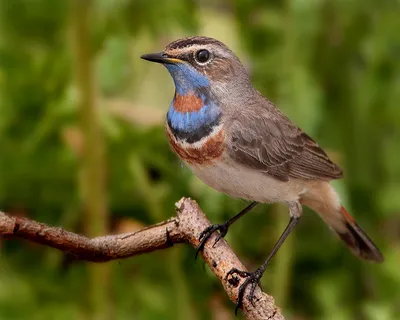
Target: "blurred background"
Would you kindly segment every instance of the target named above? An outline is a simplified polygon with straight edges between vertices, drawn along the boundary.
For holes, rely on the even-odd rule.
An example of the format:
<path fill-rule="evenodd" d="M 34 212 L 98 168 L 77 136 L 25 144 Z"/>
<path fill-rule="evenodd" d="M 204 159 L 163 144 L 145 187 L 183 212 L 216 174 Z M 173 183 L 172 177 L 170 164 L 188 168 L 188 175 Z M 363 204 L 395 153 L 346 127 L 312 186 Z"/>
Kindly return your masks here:
<path fill-rule="evenodd" d="M 256 87 L 273 101 L 297 124 L 316 139 L 345 170 L 345 178 L 334 182 L 346 206 L 383 252 L 386 262 L 380 266 L 357 260 L 336 238 L 313 212 L 306 210 L 302 221 L 270 265 L 262 280 L 264 290 L 275 297 L 287 319 L 400 320 L 400 2 L 393 0 L 300 0 L 268 1 L 260 0 L 168 1 L 134 0 L 0 0 L 0 208 L 10 214 L 23 216 L 90 236 L 133 231 L 174 216 L 174 203 L 184 196 L 195 198 L 213 223 L 223 222 L 247 205 L 244 201 L 232 199 L 209 188 L 190 173 L 170 150 L 163 129 L 165 115 L 174 92 L 172 79 L 164 68 L 138 59 L 141 54 L 160 50 L 171 41 L 189 35 L 207 35 L 221 40 L 235 51 L 248 69 Z M 0 240 L 0 319 L 214 319 L 223 320 L 234 319 L 234 307 L 202 260 L 194 261 L 194 248 L 184 245 L 129 259 L 97 265 L 76 261 L 69 255 L 21 240 Z M 255 270 L 265 258 L 288 222 L 287 207 L 263 204 L 232 228 L 226 239 L 249 269 Z"/>

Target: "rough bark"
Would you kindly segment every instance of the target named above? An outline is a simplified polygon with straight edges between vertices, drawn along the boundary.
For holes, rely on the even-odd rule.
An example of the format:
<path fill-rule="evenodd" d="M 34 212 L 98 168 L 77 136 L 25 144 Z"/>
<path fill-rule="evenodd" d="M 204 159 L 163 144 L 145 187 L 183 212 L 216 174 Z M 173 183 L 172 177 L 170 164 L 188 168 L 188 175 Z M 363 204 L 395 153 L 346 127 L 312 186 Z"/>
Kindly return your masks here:
<path fill-rule="evenodd" d="M 179 243 L 188 243 L 196 248 L 199 244 L 198 238 L 200 233 L 211 224 L 194 200 L 183 198 L 176 204 L 177 215 L 169 220 L 150 226 L 133 233 L 129 233 L 96 237 L 91 239 L 62 229 L 58 227 L 53 227 L 24 218 L 10 216 L 0 211 L 0 235 L 9 238 L 22 238 L 58 249 L 73 255 L 78 259 L 95 262 L 102 262 L 130 257 L 141 254 L 167 248 Z M 202 256 L 212 272 L 218 277 L 231 301 L 236 302 L 239 287 L 243 279 L 225 279 L 225 275 L 232 267 L 242 270 L 246 269 L 223 238 L 213 247 L 216 235 L 212 235 L 203 250 Z M 247 319 L 267 319 L 284 320 L 279 308 L 275 306 L 274 299 L 257 288 L 255 292 L 255 302 L 253 306 L 246 298 L 241 309 Z"/>

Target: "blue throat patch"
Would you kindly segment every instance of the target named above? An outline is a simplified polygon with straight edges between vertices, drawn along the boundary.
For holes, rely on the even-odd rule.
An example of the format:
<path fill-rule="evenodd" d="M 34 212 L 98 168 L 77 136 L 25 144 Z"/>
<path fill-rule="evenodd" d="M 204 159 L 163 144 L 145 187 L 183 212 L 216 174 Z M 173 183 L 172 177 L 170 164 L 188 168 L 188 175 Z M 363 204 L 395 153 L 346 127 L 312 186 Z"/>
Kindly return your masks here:
<path fill-rule="evenodd" d="M 167 121 L 171 131 L 177 139 L 183 140 L 189 143 L 193 143 L 198 141 L 212 132 L 213 128 L 219 124 L 221 116 L 220 108 L 213 102 L 208 93 L 209 82 L 207 77 L 203 75 L 193 68 L 185 63 L 179 63 L 175 64 L 167 64 L 166 66 L 174 81 L 176 89 L 175 95 L 185 96 L 186 94 L 193 93 L 202 100 L 203 105 L 199 110 L 195 111 L 183 112 L 179 111 L 174 108 L 174 99 L 171 104 L 167 114 Z"/>
<path fill-rule="evenodd" d="M 209 87 L 209 82 L 208 78 L 186 63 L 182 62 L 183 63 L 169 64 L 165 65 L 172 77 L 174 81 L 177 94 L 183 95 L 194 89 L 202 87 Z"/>

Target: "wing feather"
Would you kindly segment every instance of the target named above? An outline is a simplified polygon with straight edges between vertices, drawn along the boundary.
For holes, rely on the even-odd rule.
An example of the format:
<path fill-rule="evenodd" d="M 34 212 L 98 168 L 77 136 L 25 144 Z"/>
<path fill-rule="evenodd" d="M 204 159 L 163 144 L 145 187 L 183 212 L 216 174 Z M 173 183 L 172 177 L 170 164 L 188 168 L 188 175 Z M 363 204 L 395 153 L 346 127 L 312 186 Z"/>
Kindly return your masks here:
<path fill-rule="evenodd" d="M 231 124 L 229 128 L 231 140 L 228 143 L 228 151 L 230 156 L 235 160 L 246 166 L 259 170 L 276 178 L 283 181 L 287 181 L 292 178 L 311 180 L 328 180 L 342 178 L 342 170 L 334 163 L 329 158 L 316 142 L 291 122 L 284 115 L 279 112 L 272 117 L 270 112 L 263 111 L 259 116 L 244 115 L 244 117 L 236 118 Z"/>

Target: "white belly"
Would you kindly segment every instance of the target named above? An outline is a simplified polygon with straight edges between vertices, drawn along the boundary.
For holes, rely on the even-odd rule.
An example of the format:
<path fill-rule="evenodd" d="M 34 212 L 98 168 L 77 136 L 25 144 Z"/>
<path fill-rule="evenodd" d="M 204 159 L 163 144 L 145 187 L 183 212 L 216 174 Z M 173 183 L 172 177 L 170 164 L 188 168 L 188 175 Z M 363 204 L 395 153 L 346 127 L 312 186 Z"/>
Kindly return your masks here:
<path fill-rule="evenodd" d="M 306 182 L 299 180 L 291 180 L 288 182 L 283 182 L 273 178 L 259 171 L 253 170 L 232 162 L 225 162 L 219 161 L 212 165 L 203 166 L 192 165 L 188 165 L 193 172 L 204 182 L 211 187 L 232 197 L 261 202 L 284 202 L 297 201 L 300 195 L 307 191 Z"/>

